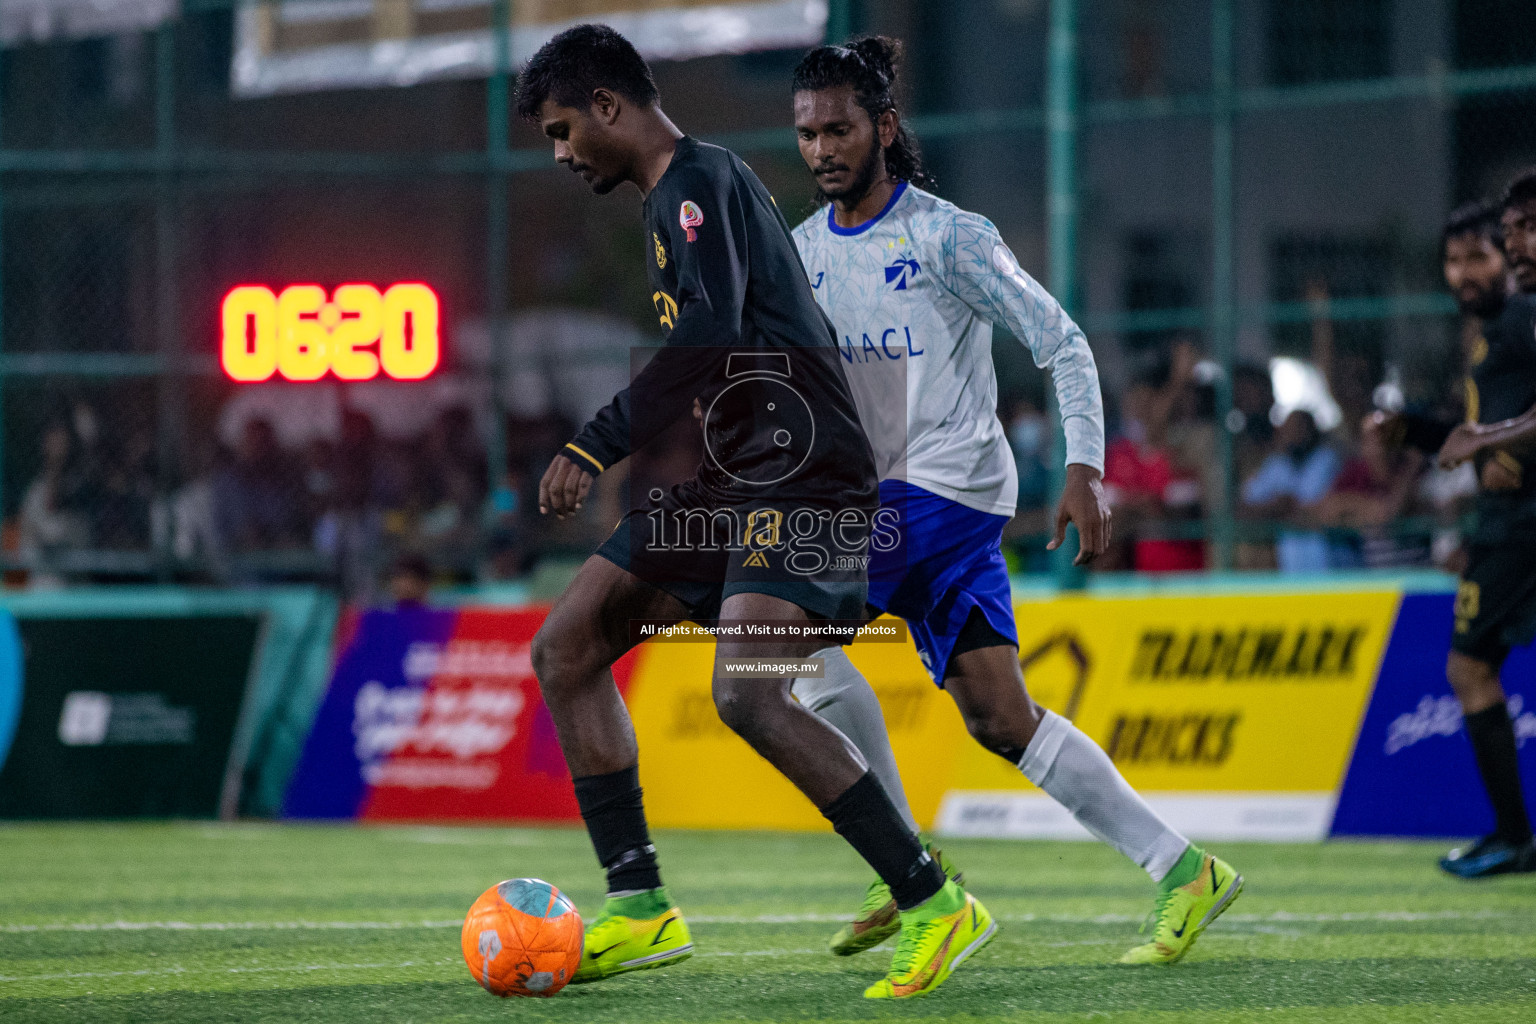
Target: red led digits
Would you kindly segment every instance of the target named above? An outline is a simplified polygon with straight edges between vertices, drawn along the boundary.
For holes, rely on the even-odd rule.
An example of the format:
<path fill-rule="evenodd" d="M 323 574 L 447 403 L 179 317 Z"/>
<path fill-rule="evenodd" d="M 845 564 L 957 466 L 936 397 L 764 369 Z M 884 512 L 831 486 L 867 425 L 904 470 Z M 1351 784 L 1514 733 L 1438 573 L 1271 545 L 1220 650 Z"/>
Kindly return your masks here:
<path fill-rule="evenodd" d="M 365 381 L 383 375 L 395 380 L 420 380 L 432 374 L 441 362 L 440 303 L 433 289 L 421 283 L 397 283 L 382 293 L 372 284 L 342 284 L 328 299 L 323 288 L 308 284 L 292 285 L 277 293 L 262 285 L 246 285 L 232 289 L 224 298 L 221 315 L 221 363 L 230 380 L 259 383 L 277 376 L 290 381 L 318 381 L 329 372 L 342 381 Z"/>

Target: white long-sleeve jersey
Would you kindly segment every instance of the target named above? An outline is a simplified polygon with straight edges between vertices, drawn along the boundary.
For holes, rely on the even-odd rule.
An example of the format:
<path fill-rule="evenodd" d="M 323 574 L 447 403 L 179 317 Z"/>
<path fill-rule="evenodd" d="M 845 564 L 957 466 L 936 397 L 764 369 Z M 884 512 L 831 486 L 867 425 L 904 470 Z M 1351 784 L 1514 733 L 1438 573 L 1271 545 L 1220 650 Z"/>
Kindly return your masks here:
<path fill-rule="evenodd" d="M 880 479 L 900 479 L 975 509 L 1011 517 L 1016 507 L 1017 469 L 997 412 L 997 383 L 991 352 L 992 324 L 1000 324 L 1028 347 L 1036 365 L 1051 371 L 1065 430 L 1066 461 L 1104 470 L 1104 415 L 1096 365 L 1084 334 L 1049 293 L 1022 269 L 990 220 L 902 182 L 880 215 L 853 230 L 836 227 L 830 206 L 794 228 L 794 237 L 818 299 L 837 329 L 842 356 L 857 407 L 875 454 Z"/>

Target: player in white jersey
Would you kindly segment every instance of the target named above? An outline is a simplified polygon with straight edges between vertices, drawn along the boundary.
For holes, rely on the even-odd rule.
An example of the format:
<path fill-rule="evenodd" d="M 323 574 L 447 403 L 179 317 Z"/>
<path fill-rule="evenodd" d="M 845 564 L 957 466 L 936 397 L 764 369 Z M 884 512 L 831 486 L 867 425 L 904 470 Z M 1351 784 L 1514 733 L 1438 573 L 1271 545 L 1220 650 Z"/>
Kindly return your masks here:
<path fill-rule="evenodd" d="M 1123 963 L 1168 963 L 1176 960 L 1241 891 L 1242 876 L 1174 831 L 1130 788 L 1105 752 L 1068 720 L 1036 704 L 1027 692 L 1019 662 L 1008 575 L 1000 546 L 1003 527 L 1016 511 L 1017 470 L 996 413 L 997 383 L 990 352 L 993 324 L 1007 328 L 1053 376 L 1066 438 L 1067 482 L 1050 547 L 1060 546 L 1069 520 L 1080 530 L 1079 565 L 1091 561 L 1108 543 L 1111 518 L 1100 482 L 1104 453 L 1103 410 L 1095 361 L 1083 333 L 1050 295 L 1022 269 L 992 223 L 918 187 L 927 182 L 914 140 L 901 125 L 892 95 L 899 44 L 879 37 L 811 50 L 794 70 L 794 111 L 800 150 L 828 205 L 795 228 L 794 237 L 819 302 L 833 321 L 858 411 L 876 454 L 881 502 L 894 543 L 872 545 L 869 603 L 906 620 L 932 679 L 952 695 L 971 735 L 1067 808 L 1089 831 L 1143 867 L 1160 886 L 1153 940 L 1128 951 Z M 858 745 L 914 831 L 877 699 L 839 647 L 826 652 L 826 678 L 796 680 L 794 694 Z M 895 929 L 895 907 L 877 881 L 855 919 L 832 938 L 832 951 L 848 955 L 874 946 Z"/>

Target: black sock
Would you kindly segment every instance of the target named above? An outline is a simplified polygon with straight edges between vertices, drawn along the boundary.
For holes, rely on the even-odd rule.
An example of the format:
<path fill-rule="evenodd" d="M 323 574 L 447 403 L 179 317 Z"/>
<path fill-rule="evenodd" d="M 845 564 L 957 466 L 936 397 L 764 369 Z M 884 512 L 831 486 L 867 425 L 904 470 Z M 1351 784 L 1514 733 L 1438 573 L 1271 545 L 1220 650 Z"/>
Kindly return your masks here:
<path fill-rule="evenodd" d="M 1516 845 L 1529 841 L 1532 833 L 1523 798 L 1513 726 L 1504 703 L 1500 702 L 1482 711 L 1465 716 L 1465 726 L 1473 748 L 1480 775 L 1494 808 L 1496 821 L 1495 836 Z"/>
<path fill-rule="evenodd" d="M 835 829 L 869 864 L 889 887 L 900 909 L 907 910 L 924 902 L 940 890 L 945 882 L 943 871 L 903 822 L 886 792 L 872 772 L 866 772 L 856 783 L 821 811 Z"/>
<path fill-rule="evenodd" d="M 598 860 L 606 872 L 609 893 L 660 888 L 662 884 L 644 813 L 637 765 L 614 773 L 574 779 L 574 786 L 579 806 Z"/>

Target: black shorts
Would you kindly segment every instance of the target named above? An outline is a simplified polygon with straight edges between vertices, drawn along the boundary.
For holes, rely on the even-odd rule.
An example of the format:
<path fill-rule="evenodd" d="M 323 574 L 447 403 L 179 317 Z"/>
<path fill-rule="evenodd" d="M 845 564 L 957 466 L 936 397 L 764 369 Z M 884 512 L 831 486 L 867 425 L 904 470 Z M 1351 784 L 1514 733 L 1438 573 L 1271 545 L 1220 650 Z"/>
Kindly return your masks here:
<path fill-rule="evenodd" d="M 1462 654 L 1497 666 L 1501 665 L 1511 648 L 1527 644 L 1536 638 L 1536 543 L 1474 544 L 1455 599 L 1452 649 Z"/>
<path fill-rule="evenodd" d="M 716 504 L 690 479 L 628 513 L 596 553 L 626 571 L 678 599 L 688 610 L 690 619 L 708 625 L 717 621 L 723 600 L 735 593 L 762 593 L 790 602 L 817 619 L 861 620 L 866 617 L 869 510 L 841 509 L 761 498 L 739 505 Z"/>

